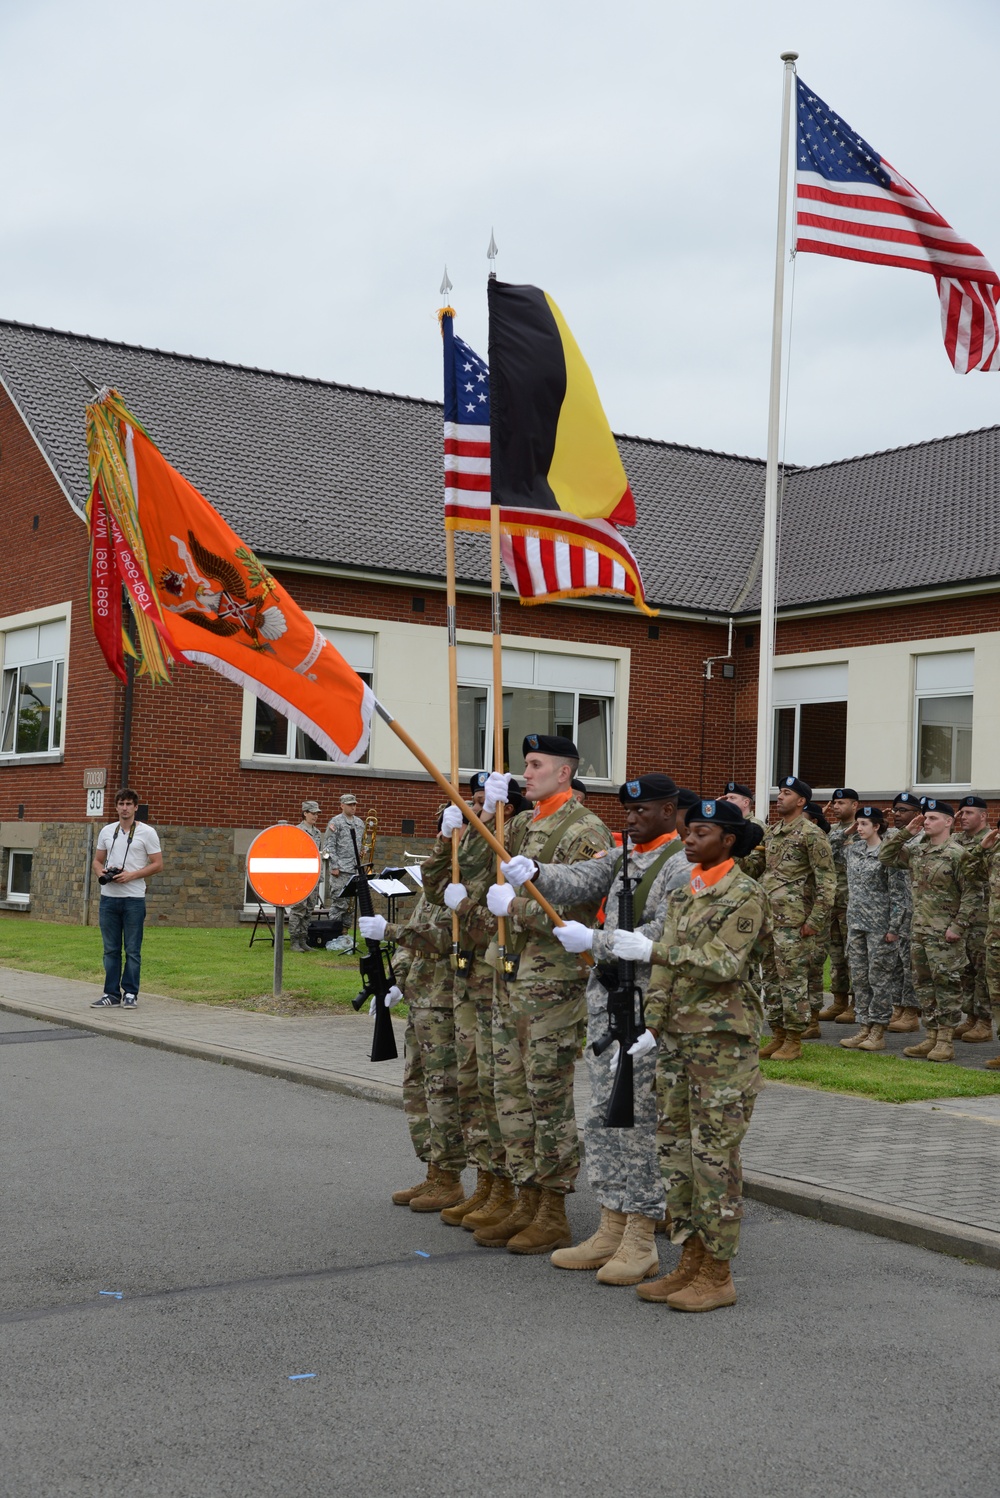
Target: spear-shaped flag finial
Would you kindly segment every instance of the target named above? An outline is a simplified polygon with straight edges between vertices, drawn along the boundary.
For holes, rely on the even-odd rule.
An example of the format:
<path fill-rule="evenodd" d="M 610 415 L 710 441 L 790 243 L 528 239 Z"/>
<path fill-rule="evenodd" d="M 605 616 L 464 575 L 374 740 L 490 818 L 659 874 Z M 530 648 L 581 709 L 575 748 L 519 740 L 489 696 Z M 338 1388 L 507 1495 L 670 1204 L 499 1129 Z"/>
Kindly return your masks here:
<path fill-rule="evenodd" d="M 496 258 L 498 254 L 498 248 L 495 239 L 494 231 L 491 226 L 491 236 L 489 246 L 487 252 L 487 256 L 490 263 L 490 277 L 495 279 L 496 275 Z"/>
<path fill-rule="evenodd" d="M 450 279 L 448 274 L 447 265 L 445 265 L 442 281 L 439 289 L 442 298 L 447 299 L 449 294 L 453 288 L 453 284 Z"/>

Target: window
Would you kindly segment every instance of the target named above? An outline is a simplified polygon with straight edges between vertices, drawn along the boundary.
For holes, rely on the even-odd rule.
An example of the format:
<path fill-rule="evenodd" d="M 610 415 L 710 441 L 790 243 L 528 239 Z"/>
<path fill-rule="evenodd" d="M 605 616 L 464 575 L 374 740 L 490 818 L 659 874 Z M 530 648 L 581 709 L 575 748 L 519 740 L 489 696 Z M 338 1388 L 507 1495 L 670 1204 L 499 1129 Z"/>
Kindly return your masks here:
<path fill-rule="evenodd" d="M 972 785 L 972 736 L 974 651 L 958 651 L 916 657 L 915 690 L 915 756 L 914 783 L 923 786 Z"/>
<path fill-rule="evenodd" d="M 62 619 L 8 631 L 3 635 L 3 673 L 0 706 L 0 755 L 42 754 L 60 750 L 62 743 L 62 731 L 66 642 L 66 621 Z"/>
<path fill-rule="evenodd" d="M 329 762 L 330 756 L 302 730 L 261 699 L 256 699 L 253 757 L 273 757 L 300 762 Z M 319 632 L 334 646 L 368 686 L 373 684 L 375 635 L 366 633 L 322 627 Z M 368 748 L 357 763 L 368 763 Z"/>
<path fill-rule="evenodd" d="M 564 735 L 574 740 L 580 752 L 580 775 L 602 779 L 611 778 L 613 718 L 617 666 L 615 660 L 504 648 L 503 653 L 503 707 L 504 769 L 523 774 L 524 764 L 521 747 L 524 736 L 531 732 Z M 493 724 L 492 711 L 492 650 L 485 645 L 458 645 L 460 765 L 467 771 L 492 765 Z"/>
<path fill-rule="evenodd" d="M 9 854 L 7 885 L 7 902 L 27 905 L 30 901 L 31 870 L 33 853 L 19 850 L 11 850 Z"/>
<path fill-rule="evenodd" d="M 845 662 L 812 666 L 775 669 L 773 679 L 774 707 L 773 782 L 777 784 L 788 775 L 798 775 L 815 789 L 833 789 L 844 782 L 846 770 L 847 706 L 848 669 Z"/>

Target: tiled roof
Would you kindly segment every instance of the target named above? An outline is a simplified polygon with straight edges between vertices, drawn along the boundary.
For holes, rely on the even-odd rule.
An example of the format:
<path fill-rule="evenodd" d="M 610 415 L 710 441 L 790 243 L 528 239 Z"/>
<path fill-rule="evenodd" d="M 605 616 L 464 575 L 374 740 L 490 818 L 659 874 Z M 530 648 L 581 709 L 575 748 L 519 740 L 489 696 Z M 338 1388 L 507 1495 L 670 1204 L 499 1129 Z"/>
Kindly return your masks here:
<path fill-rule="evenodd" d="M 0 320 L 0 374 L 75 505 L 84 508 L 88 480 L 82 428 L 88 384 L 115 384 L 167 456 L 200 489 L 254 548 L 269 557 L 439 578 L 443 573 L 441 404 L 13 323 Z M 779 607 L 1000 576 L 1000 538 L 995 520 L 1000 502 L 1000 432 L 999 427 L 818 467 L 789 470 L 782 516 Z M 650 602 L 660 606 L 712 612 L 754 609 L 758 599 L 754 570 L 762 520 L 764 467 L 762 461 L 623 435 L 618 441 L 641 521 L 629 538 L 640 560 Z M 463 582 L 488 581 L 487 549 L 481 537 L 457 536 L 458 573 Z"/>

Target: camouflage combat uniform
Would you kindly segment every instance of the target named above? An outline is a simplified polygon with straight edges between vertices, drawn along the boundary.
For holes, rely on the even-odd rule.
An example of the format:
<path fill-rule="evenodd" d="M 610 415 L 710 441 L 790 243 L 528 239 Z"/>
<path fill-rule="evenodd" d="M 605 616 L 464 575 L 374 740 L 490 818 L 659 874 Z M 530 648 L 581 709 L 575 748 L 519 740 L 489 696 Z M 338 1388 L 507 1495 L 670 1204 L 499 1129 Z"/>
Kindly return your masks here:
<path fill-rule="evenodd" d="M 664 1186 L 656 1155 L 655 1052 L 634 1058 L 635 1125 L 632 1129 L 603 1127 L 617 1068 L 617 1047 L 596 1056 L 590 1046 L 608 1034 L 607 993 L 594 969 L 588 979 L 586 993 L 588 1017 L 586 1058 L 591 1094 L 584 1132 L 588 1180 L 601 1205 L 613 1211 L 660 1220 L 664 1214 Z M 618 927 L 618 907 L 623 859 L 620 852 L 609 852 L 577 865 L 543 865 L 535 882 L 541 893 L 554 904 L 605 901 L 605 923 L 595 934 L 592 952 L 596 963 L 618 964 L 612 952 L 613 936 Z M 655 868 L 654 878 L 643 894 L 642 910 L 636 909 L 636 930 L 654 941 L 662 931 L 668 891 L 690 880 L 690 870 L 679 835 L 643 853 L 630 847 L 629 874 L 638 883 L 649 870 Z M 636 980 L 643 992 L 649 983 L 650 965 L 636 962 Z"/>
<path fill-rule="evenodd" d="M 387 925 L 384 940 L 400 943 L 392 967 L 409 1009 L 404 1041 L 404 1109 L 414 1148 L 420 1159 L 448 1172 L 460 1173 L 467 1163 L 458 1102 L 458 1071 L 453 1000 L 453 975 L 450 957 L 450 913 L 431 907 L 422 894 L 407 922 Z"/>
<path fill-rule="evenodd" d="M 789 822 L 780 821 L 769 826 L 765 841 L 742 860 L 742 868 L 760 883 L 767 895 L 773 928 L 771 938 L 763 948 L 765 1002 L 769 1024 L 794 1035 L 802 1033 L 810 1025 L 809 974 L 823 950 L 836 891 L 836 879 L 829 844 L 820 829 L 803 813 Z M 810 924 L 818 934 L 808 938 L 801 936 L 801 925 Z"/>
<path fill-rule="evenodd" d="M 852 824 L 834 823 L 827 835 L 836 876 L 836 893 L 831 917 L 828 949 L 830 962 L 830 991 L 833 996 L 844 997 L 850 995 L 852 970 L 847 954 L 849 927 L 847 911 L 849 893 L 845 857 L 847 849 L 859 840 L 856 833 L 848 830 Z"/>
<path fill-rule="evenodd" d="M 669 894 L 662 938 L 654 947 L 652 972 L 646 1002 L 646 1023 L 657 1032 L 658 1152 L 666 1186 L 672 1241 L 680 1244 L 696 1232 L 714 1259 L 730 1259 L 737 1251 L 742 1210 L 741 1141 L 748 1126 L 760 1084 L 758 1046 L 762 1018 L 759 1000 L 747 976 L 769 934 L 768 899 L 755 881 L 735 867 L 698 895 L 689 883 Z"/>
<path fill-rule="evenodd" d="M 520 895 L 512 902 L 507 921 L 507 949 L 520 957 L 515 980 L 497 983 L 497 1023 L 494 1036 L 496 1101 L 510 1175 L 517 1186 L 529 1185 L 564 1194 L 572 1190 L 579 1168 L 579 1141 L 573 1103 L 573 1075 L 585 1011 L 583 966 L 578 956 L 566 953 L 552 935 L 551 923 L 532 899 Z M 612 835 L 598 818 L 570 797 L 545 817 L 524 811 L 512 819 L 508 844 L 511 852 L 537 859 L 544 852 L 548 863 L 574 863 L 613 847 Z M 598 901 L 577 901 L 556 908 L 561 918 L 593 925 Z M 487 957 L 496 966 L 500 954 L 494 942 Z"/>
<path fill-rule="evenodd" d="M 307 899 L 291 907 L 288 912 L 288 922 L 290 946 L 293 951 L 307 949 L 308 925 L 319 902 L 319 894 L 317 889 Z M 319 829 L 303 820 L 297 827 L 308 834 L 319 849 L 321 840 Z"/>
<path fill-rule="evenodd" d="M 1000 1026 L 1000 848 L 985 849 L 980 838 L 966 853 L 966 869 L 969 882 L 977 890 L 977 900 L 984 889 L 987 905 L 984 945 L 984 977 L 991 1006 L 993 1020 Z"/>
<path fill-rule="evenodd" d="M 971 908 L 972 914 L 966 936 L 968 960 L 962 979 L 964 1009 L 972 1018 L 991 1023 L 991 1004 L 985 976 L 985 956 L 987 927 L 988 881 L 983 861 L 973 856 L 990 830 L 987 826 L 975 833 L 958 832 L 954 838 L 966 852 L 966 869 L 968 881 L 975 886 L 976 893 Z"/>
<path fill-rule="evenodd" d="M 345 930 L 349 930 L 352 911 L 352 902 L 341 895 L 343 890 L 357 871 L 358 861 L 351 835 L 352 830 L 356 839 L 359 853 L 364 832 L 364 822 L 356 816 L 349 820 L 344 813 L 339 813 L 330 821 L 322 841 L 322 852 L 329 854 L 329 868 L 340 870 L 337 876 L 330 875 L 329 892 L 329 909 L 331 918 L 341 920 Z"/>
<path fill-rule="evenodd" d="M 886 942 L 886 934 L 898 932 L 904 914 L 906 893 L 903 870 L 887 867 L 880 860 L 878 847 L 869 847 L 861 838 L 851 841 L 844 851 L 849 895 L 847 910 L 848 942 L 847 952 L 853 981 L 855 1014 L 859 1025 L 888 1025 L 894 1008 L 901 1003 L 901 973 L 894 943 Z"/>
<path fill-rule="evenodd" d="M 467 828 L 459 843 L 459 879 L 469 894 L 458 908 L 460 956 L 464 971 L 456 973 L 455 992 L 456 1040 L 458 1048 L 460 1105 L 470 1161 L 497 1177 L 507 1177 L 506 1152 L 498 1120 L 494 1092 L 495 1072 L 493 1040 L 496 973 L 486 960 L 486 952 L 496 933 L 497 923 L 483 903 L 486 890 L 494 879 L 495 856 L 486 841 Z M 431 904 L 442 907 L 444 890 L 451 881 L 451 839 L 440 838 L 422 867 L 424 893 Z"/>
<path fill-rule="evenodd" d="M 910 868 L 912 893 L 911 962 L 915 994 L 926 1028 L 955 1028 L 962 1018 L 962 974 L 966 964 L 965 934 L 972 917 L 972 904 L 976 896 L 976 884 L 966 880 L 964 851 L 952 836 L 939 845 L 902 828 L 882 844 L 878 856 L 887 866 Z M 958 942 L 948 942 L 944 933 L 950 927 L 962 936 Z"/>
<path fill-rule="evenodd" d="M 920 1005 L 914 990 L 910 947 L 913 903 L 912 898 L 912 882 L 909 868 L 900 867 L 895 871 L 902 877 L 901 894 L 903 902 L 897 942 L 893 945 L 898 961 L 900 993 L 899 1004 L 904 1008 L 919 1009 Z M 883 839 L 883 843 L 896 835 L 897 829 L 892 829 Z"/>

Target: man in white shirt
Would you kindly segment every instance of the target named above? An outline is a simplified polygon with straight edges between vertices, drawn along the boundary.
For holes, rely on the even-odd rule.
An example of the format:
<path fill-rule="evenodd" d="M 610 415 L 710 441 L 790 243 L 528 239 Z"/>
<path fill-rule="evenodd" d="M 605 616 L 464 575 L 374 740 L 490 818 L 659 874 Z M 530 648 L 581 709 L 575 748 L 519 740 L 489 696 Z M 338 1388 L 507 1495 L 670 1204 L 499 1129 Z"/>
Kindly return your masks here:
<path fill-rule="evenodd" d="M 100 925 L 104 946 L 105 991 L 91 1007 L 119 1006 L 133 1008 L 137 1005 L 140 976 L 141 949 L 146 908 L 146 879 L 162 869 L 162 855 L 158 835 L 152 827 L 136 821 L 138 795 L 132 788 L 122 788 L 116 795 L 115 802 L 118 820 L 104 827 L 99 834 L 93 866 L 101 884 Z M 126 954 L 122 973 L 122 946 Z"/>

